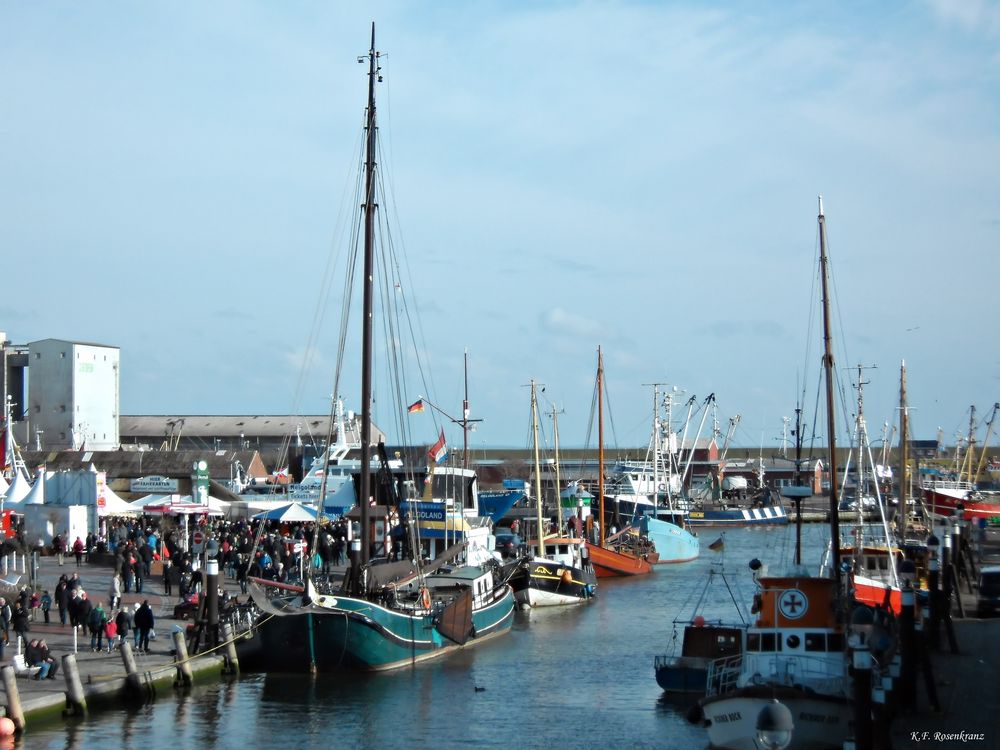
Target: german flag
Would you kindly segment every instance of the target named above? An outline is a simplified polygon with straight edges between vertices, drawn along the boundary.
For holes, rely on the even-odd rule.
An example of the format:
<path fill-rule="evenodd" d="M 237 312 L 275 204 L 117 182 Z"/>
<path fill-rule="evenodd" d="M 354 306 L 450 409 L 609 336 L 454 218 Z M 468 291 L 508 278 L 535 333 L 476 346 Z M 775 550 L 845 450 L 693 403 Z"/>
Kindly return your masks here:
<path fill-rule="evenodd" d="M 408 413 L 416 413 L 423 412 L 425 408 L 422 399 L 418 399 L 417 401 L 412 404 L 408 407 Z"/>
<path fill-rule="evenodd" d="M 717 540 L 708 545 L 708 549 L 718 552 L 724 550 L 724 537 L 720 536 Z"/>

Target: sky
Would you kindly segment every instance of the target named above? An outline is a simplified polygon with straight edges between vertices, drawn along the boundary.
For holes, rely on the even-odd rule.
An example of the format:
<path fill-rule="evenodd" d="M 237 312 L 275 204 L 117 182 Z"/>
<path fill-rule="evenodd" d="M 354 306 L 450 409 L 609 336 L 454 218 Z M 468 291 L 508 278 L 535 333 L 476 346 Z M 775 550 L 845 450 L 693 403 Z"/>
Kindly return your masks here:
<path fill-rule="evenodd" d="M 544 384 L 540 408 L 558 412 L 562 446 L 593 446 L 592 409 L 598 345 L 602 347 L 607 389 L 605 443 L 627 448 L 647 444 L 652 420 L 652 382 L 678 388 L 678 401 L 714 395 L 721 430 L 739 414 L 734 446 L 780 447 L 785 423 L 801 401 L 808 434 L 825 429 L 815 405 L 822 351 L 817 299 L 817 196 L 823 195 L 832 273 L 836 362 L 851 420 L 851 366 L 865 364 L 865 413 L 873 442 L 898 415 L 900 361 L 906 360 L 912 438 L 956 440 L 975 404 L 980 425 L 1000 396 L 1000 358 L 992 334 L 1000 225 L 1000 2 L 927 0 L 908 3 L 604 2 L 21 2 L 0 0 L 0 236 L 7 284 L 0 300 L 0 327 L 15 344 L 56 337 L 121 348 L 122 414 L 323 414 L 330 409 L 342 281 L 323 281 L 357 207 L 351 204 L 367 89 L 365 54 L 374 20 L 383 79 L 377 90 L 383 176 L 391 192 L 395 244 L 405 251 L 409 303 L 422 331 L 421 358 L 432 381 L 403 389 L 460 416 L 466 351 L 473 447 L 530 446 L 529 381 Z M 408 421 L 415 441 L 433 442 L 441 423 L 432 409 Z M 359 409 L 354 365 L 339 386 L 348 409 Z M 449 443 L 461 444 L 461 430 L 444 420 Z M 543 420 L 543 440 L 552 441 L 551 420 Z"/>

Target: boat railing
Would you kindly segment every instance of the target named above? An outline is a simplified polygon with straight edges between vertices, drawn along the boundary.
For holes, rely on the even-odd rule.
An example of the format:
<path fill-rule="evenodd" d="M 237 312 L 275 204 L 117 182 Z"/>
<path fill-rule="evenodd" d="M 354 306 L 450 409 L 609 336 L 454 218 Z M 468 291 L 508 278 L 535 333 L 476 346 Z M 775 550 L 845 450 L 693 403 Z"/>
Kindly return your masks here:
<path fill-rule="evenodd" d="M 921 482 L 921 488 L 926 489 L 940 489 L 974 491 L 976 488 L 975 484 L 969 481 L 952 479 L 937 477 L 924 478 Z"/>
<path fill-rule="evenodd" d="M 706 695 L 725 694 L 735 689 L 742 670 L 742 662 L 743 658 L 741 654 L 714 660 L 709 666 L 706 681 Z"/>
<path fill-rule="evenodd" d="M 751 685 L 776 685 L 794 687 L 808 687 L 818 692 L 827 693 L 837 692 L 842 688 L 844 680 L 844 663 L 842 655 L 837 653 L 836 658 L 781 654 L 764 655 L 748 654 L 744 662 L 744 671 L 747 676 L 740 682 Z"/>

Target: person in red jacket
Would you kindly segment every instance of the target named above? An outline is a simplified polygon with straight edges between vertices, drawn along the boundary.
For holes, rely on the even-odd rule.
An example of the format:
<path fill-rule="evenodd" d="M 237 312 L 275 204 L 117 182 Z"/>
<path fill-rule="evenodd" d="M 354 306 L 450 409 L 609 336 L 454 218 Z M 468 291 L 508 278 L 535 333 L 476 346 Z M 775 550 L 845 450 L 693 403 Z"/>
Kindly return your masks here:
<path fill-rule="evenodd" d="M 85 549 L 85 545 L 78 535 L 73 545 L 73 551 L 76 561 L 77 568 L 82 566 L 82 559 Z"/>

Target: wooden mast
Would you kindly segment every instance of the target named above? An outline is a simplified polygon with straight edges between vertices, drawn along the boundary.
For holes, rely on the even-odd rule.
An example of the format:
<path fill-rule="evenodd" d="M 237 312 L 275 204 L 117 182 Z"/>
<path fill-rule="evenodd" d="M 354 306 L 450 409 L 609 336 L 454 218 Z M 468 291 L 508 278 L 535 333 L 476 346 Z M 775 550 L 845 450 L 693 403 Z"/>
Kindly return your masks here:
<path fill-rule="evenodd" d="M 598 455 L 598 479 L 599 501 L 599 546 L 605 547 L 605 536 L 604 477 L 603 473 L 604 461 L 603 409 L 603 364 L 601 348 L 599 346 L 598 353 L 597 388 L 598 420 L 598 440 L 599 444 Z"/>
<path fill-rule="evenodd" d="M 558 413 L 554 404 L 552 413 L 553 423 L 554 444 L 555 458 L 555 493 L 557 513 L 557 522 L 560 535 L 563 529 L 562 526 L 563 520 L 561 500 L 561 490 L 560 467 L 558 427 Z"/>
<path fill-rule="evenodd" d="M 900 372 L 900 456 L 898 509 L 897 513 L 901 519 L 899 530 L 899 537 L 901 542 L 905 541 L 908 521 L 909 476 L 908 435 L 908 422 L 905 361 L 901 361 Z"/>
<path fill-rule="evenodd" d="M 822 286 L 824 353 L 823 359 L 826 385 L 827 419 L 830 482 L 829 505 L 831 548 L 831 561 L 838 597 L 841 591 L 839 516 L 837 493 L 837 476 L 833 372 L 834 368 L 830 316 L 830 302 L 828 274 L 828 260 L 826 250 L 826 231 L 822 197 L 819 196 L 819 205 L 818 220 L 820 235 L 820 259 Z"/>
<path fill-rule="evenodd" d="M 359 480 L 359 494 L 361 537 L 360 564 L 365 565 L 369 561 L 371 543 L 370 518 L 371 476 L 371 402 L 372 380 L 372 350 L 374 250 L 375 179 L 376 131 L 375 84 L 377 74 L 377 54 L 375 50 L 375 25 L 373 21 L 372 26 L 369 59 L 368 103 L 366 121 L 367 138 L 365 172 L 363 308 L 361 402 L 361 468 Z"/>
<path fill-rule="evenodd" d="M 545 556 L 543 518 L 542 508 L 543 504 L 541 475 L 538 440 L 538 413 L 535 381 L 531 380 L 530 384 L 531 392 L 531 405 L 533 440 L 535 478 L 536 490 L 537 554 L 541 559 Z"/>

